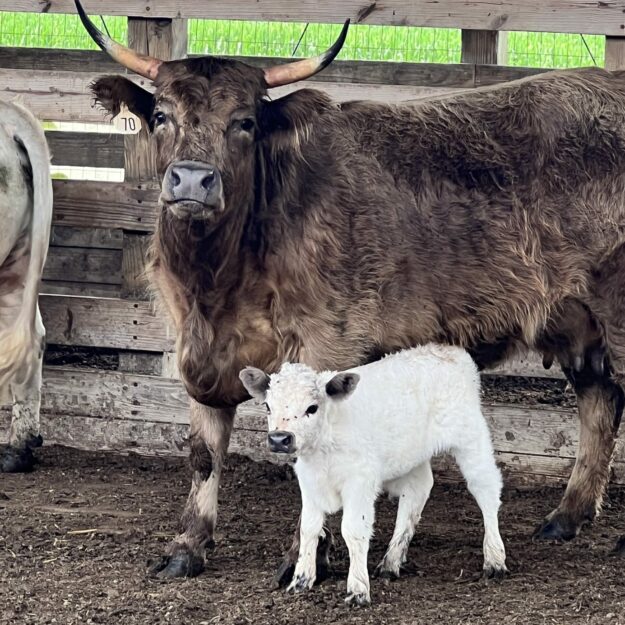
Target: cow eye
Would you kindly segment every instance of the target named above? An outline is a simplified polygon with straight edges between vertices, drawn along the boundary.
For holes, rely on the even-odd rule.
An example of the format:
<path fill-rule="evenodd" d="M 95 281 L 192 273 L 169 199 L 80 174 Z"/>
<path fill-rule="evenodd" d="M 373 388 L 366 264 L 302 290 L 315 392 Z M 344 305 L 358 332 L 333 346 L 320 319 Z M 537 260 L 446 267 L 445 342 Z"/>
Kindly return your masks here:
<path fill-rule="evenodd" d="M 306 414 L 311 415 L 316 413 L 318 409 L 318 406 L 313 404 L 314 405 L 309 406 L 306 411 Z"/>
<path fill-rule="evenodd" d="M 245 132 L 250 132 L 254 129 L 255 123 L 253 119 L 249 118 L 245 118 L 239 122 L 240 126 L 240 129 Z"/>
<path fill-rule="evenodd" d="M 167 117 L 164 113 L 159 111 L 154 114 L 154 121 L 156 126 L 158 126 L 162 125 L 167 121 Z"/>

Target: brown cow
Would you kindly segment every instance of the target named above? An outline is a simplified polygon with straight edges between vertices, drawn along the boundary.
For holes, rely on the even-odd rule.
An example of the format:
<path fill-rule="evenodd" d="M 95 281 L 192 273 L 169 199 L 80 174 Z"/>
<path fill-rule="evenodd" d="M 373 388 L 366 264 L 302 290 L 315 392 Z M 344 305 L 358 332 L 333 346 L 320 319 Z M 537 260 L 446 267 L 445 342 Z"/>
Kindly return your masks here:
<path fill-rule="evenodd" d="M 578 458 L 561 505 L 543 522 L 538 535 L 571 539 L 599 510 L 623 405 L 625 374 L 625 123 L 625 73 L 595 69 L 555 72 L 504 85 L 399 106 L 367 102 L 335 103 L 323 92 L 304 89 L 274 101 L 268 98 L 268 88 L 310 76 L 335 56 L 343 38 L 321 59 L 261 70 L 236 61 L 208 57 L 170 62 L 137 55 L 100 33 L 81 11 L 83 22 L 100 46 L 125 66 L 155 81 L 155 95 L 119 76 L 103 77 L 92 87 L 98 101 L 113 114 L 124 104 L 146 121 L 156 143 L 162 183 L 161 209 L 151 251 L 151 278 L 177 329 L 180 372 L 192 399 L 191 438 L 192 487 L 182 521 L 182 531 L 159 566 L 162 576 L 194 575 L 202 570 L 204 546 L 212 540 L 217 508 L 217 491 L 236 406 L 248 397 L 236 374 L 247 364 L 272 372 L 284 361 L 301 361 L 317 369 L 346 369 L 407 346 L 436 341 L 469 347 L 481 366 L 490 366 L 519 347 L 537 348 L 558 358 L 578 395 L 581 435 Z M 297 550 L 294 546 L 279 573 L 286 579 Z"/>

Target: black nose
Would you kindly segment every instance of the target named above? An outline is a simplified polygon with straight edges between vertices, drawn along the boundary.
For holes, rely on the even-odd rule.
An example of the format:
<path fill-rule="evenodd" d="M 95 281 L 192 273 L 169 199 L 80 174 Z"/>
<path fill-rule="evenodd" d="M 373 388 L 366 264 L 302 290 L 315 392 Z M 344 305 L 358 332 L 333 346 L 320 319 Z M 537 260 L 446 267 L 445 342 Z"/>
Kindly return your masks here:
<path fill-rule="evenodd" d="M 165 173 L 162 186 L 163 198 L 167 202 L 186 201 L 196 201 L 209 206 L 216 206 L 218 201 L 221 201 L 221 177 L 218 169 L 208 164 L 197 161 L 176 161 L 171 164 Z"/>
<path fill-rule="evenodd" d="M 283 431 L 273 431 L 268 434 L 268 445 L 271 451 L 275 453 L 293 453 L 295 450 L 295 435 L 289 432 Z"/>

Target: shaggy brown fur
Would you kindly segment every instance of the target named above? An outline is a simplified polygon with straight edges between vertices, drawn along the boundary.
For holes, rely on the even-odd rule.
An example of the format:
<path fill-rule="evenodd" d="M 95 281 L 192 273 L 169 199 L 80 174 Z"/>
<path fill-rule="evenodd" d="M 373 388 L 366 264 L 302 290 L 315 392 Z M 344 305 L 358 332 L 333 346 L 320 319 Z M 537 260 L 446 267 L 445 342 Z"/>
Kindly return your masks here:
<path fill-rule="evenodd" d="M 316 368 L 346 369 L 400 348 L 430 341 L 451 342 L 471 348 L 484 366 L 519 346 L 536 347 L 559 358 L 581 393 L 599 394 L 584 416 L 611 433 L 586 443 L 585 470 L 594 474 L 574 485 L 578 496 L 561 511 L 576 531 L 583 520 L 596 511 L 607 476 L 625 374 L 624 279 L 625 205 L 625 75 L 596 69 L 555 72 L 500 86 L 399 106 L 367 102 L 335 103 L 321 92 L 303 89 L 273 102 L 267 98 L 262 71 L 231 60 L 206 59 L 165 63 L 160 70 L 154 99 L 121 77 L 104 77 L 93 86 L 97 100 L 114 113 L 122 101 L 148 121 L 157 141 L 160 171 L 176 160 L 202 161 L 218 168 L 224 183 L 225 212 L 201 221 L 182 220 L 163 207 L 151 251 L 151 274 L 177 328 L 180 371 L 191 396 L 203 405 L 231 408 L 247 398 L 237 374 L 247 364 L 274 372 L 284 360 L 304 362 Z M 561 528 L 547 522 L 543 535 L 558 534 Z M 253 121 L 253 131 L 242 131 L 244 119 Z M 598 367 L 607 353 L 608 369 Z"/>

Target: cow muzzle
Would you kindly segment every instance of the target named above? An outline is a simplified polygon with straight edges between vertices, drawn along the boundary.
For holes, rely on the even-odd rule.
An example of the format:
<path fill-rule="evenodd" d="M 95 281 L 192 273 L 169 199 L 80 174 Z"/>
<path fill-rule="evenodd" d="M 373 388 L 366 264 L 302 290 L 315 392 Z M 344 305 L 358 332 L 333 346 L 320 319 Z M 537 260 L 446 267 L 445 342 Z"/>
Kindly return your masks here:
<path fill-rule="evenodd" d="M 296 450 L 295 443 L 295 436 L 293 433 L 285 431 L 280 431 L 276 430 L 268 433 L 268 445 L 271 452 L 288 454 L 292 453 Z"/>
<path fill-rule="evenodd" d="M 224 210 L 224 201 L 222 180 L 218 169 L 206 163 L 195 161 L 175 161 L 169 165 L 165 173 L 162 184 L 161 200 L 176 216 L 200 219 L 213 217 Z"/>

